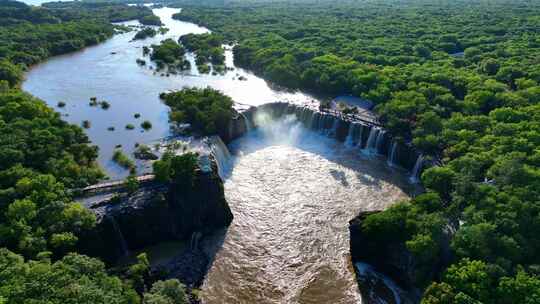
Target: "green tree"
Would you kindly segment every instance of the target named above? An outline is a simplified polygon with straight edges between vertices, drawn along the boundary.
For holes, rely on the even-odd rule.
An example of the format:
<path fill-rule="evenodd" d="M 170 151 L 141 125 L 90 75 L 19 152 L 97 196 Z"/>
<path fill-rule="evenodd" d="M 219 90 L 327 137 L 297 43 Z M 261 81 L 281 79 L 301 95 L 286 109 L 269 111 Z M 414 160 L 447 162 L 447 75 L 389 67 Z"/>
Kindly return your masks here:
<path fill-rule="evenodd" d="M 22 81 L 23 75 L 23 74 L 20 68 L 6 60 L 0 60 L 0 80 L 4 80 L 8 82 L 8 84 L 12 87 L 17 85 Z"/>
<path fill-rule="evenodd" d="M 444 167 L 433 167 L 425 170 L 422 174 L 421 178 L 423 183 L 425 187 L 437 193 L 444 199 L 448 200 L 451 196 L 451 194 L 454 188 L 453 184 L 455 177 L 455 173 L 451 169 Z"/>
<path fill-rule="evenodd" d="M 190 303 L 186 294 L 185 286 L 175 279 L 163 281 L 158 281 L 154 283 L 150 292 L 144 294 L 143 303 L 146 304 L 185 304 Z"/>
<path fill-rule="evenodd" d="M 119 278 L 107 274 L 104 264 L 98 260 L 75 254 L 69 254 L 60 260 L 53 263 L 48 259 L 25 262 L 23 258 L 5 249 L 0 249 L 0 296 L 6 304 L 24 303 L 79 304 L 93 304 L 100 303 L 107 304 L 116 303 L 120 304 L 137 303 L 138 297 L 133 290 L 126 287 Z"/>

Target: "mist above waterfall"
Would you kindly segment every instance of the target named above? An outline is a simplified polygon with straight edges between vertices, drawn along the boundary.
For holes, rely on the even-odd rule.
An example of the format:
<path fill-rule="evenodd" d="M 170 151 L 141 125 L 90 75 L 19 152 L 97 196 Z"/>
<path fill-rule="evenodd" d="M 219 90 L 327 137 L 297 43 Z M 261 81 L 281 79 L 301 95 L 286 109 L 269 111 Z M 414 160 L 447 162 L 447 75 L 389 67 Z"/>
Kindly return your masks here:
<path fill-rule="evenodd" d="M 294 145 L 299 139 L 302 133 L 307 131 L 298 120 L 295 114 L 289 114 L 279 118 L 273 118 L 269 113 L 263 112 L 257 112 L 254 118 L 255 123 L 258 127 L 259 130 L 268 142 Z"/>

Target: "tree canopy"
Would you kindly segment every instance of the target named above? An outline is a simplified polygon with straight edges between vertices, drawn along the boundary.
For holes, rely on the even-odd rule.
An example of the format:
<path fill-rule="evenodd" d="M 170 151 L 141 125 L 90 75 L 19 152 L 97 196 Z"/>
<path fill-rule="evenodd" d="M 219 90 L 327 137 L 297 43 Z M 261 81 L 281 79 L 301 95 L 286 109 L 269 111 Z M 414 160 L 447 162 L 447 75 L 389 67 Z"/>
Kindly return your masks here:
<path fill-rule="evenodd" d="M 206 135 L 219 134 L 225 133 L 228 127 L 233 114 L 233 100 L 219 91 L 208 87 L 203 89 L 199 88 L 185 88 L 176 92 L 161 94 L 162 98 L 171 109 L 169 116 L 171 121 L 175 123 L 189 123 L 194 130 Z"/>

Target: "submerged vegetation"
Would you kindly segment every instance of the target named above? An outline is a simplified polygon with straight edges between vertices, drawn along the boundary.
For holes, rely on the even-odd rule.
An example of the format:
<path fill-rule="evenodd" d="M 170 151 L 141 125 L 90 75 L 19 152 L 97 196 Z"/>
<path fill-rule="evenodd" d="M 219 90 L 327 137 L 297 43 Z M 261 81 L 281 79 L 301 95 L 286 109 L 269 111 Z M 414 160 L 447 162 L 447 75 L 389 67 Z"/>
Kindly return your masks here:
<path fill-rule="evenodd" d="M 126 169 L 130 170 L 131 173 L 135 173 L 136 167 L 136 166 L 133 160 L 131 159 L 119 149 L 116 149 L 113 154 L 112 158 L 114 162 Z"/>
<path fill-rule="evenodd" d="M 208 87 L 203 89 L 197 88 L 185 88 L 179 91 L 168 93 L 163 93 L 159 95 L 171 109 L 169 116 L 171 121 L 178 124 L 182 124 L 189 123 L 194 130 L 203 134 L 214 134 L 223 132 L 227 129 L 232 116 L 233 110 L 232 108 L 233 102 L 231 98 L 214 89 Z"/>
<path fill-rule="evenodd" d="M 145 130 L 150 130 L 152 127 L 152 123 L 150 121 L 146 120 L 141 123 L 141 128 L 143 128 Z"/>
<path fill-rule="evenodd" d="M 175 18 L 204 25 L 230 42 L 235 42 L 234 55 L 236 64 L 249 69 L 285 87 L 327 94 L 351 94 L 373 101 L 386 129 L 398 140 L 412 143 L 428 159 L 436 160 L 442 166 L 427 169 L 421 177 L 427 192 L 410 201 L 401 203 L 381 213 L 369 216 L 362 225 L 372 244 L 399 242 L 420 262 L 414 284 L 425 291 L 422 303 L 533 303 L 540 289 L 538 266 L 540 262 L 540 201 L 539 137 L 540 131 L 540 65 L 536 57 L 540 52 L 539 19 L 540 3 L 531 1 L 406 1 L 303 1 L 259 2 L 246 0 L 226 4 L 211 1 L 202 6 L 190 1 Z M 458 231 L 451 234 L 449 264 L 434 272 L 433 264 L 442 253 L 447 227 L 454 227 Z"/>

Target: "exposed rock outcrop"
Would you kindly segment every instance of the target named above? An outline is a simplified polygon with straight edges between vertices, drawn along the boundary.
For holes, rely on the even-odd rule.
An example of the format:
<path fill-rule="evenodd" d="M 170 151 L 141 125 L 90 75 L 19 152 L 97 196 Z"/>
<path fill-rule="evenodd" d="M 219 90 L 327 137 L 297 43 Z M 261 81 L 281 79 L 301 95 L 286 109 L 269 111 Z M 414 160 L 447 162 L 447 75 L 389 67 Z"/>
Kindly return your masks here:
<path fill-rule="evenodd" d="M 413 303 L 418 302 L 421 295 L 421 291 L 418 287 L 418 283 L 422 277 L 426 280 L 431 280 L 437 278 L 441 272 L 451 259 L 450 244 L 451 237 L 457 229 L 453 223 L 449 223 L 443 231 L 443 235 L 439 243 L 439 254 L 436 261 L 429 265 L 422 264 L 417 259 L 407 248 L 405 242 L 401 241 L 388 242 L 378 241 L 372 236 L 367 235 L 362 228 L 362 222 L 370 215 L 380 211 L 364 211 L 350 221 L 349 225 L 350 235 L 350 246 L 351 256 L 353 263 L 366 263 L 372 266 L 374 270 L 383 274 L 395 281 L 400 288 L 407 291 L 399 295 L 401 302 L 408 303 Z M 381 283 L 373 280 L 373 276 L 369 277 L 357 269 L 362 292 L 367 295 L 371 293 L 369 289 L 380 285 Z"/>
<path fill-rule="evenodd" d="M 194 233 L 204 234 L 227 226 L 231 223 L 233 215 L 225 199 L 222 181 L 217 172 L 217 165 L 212 161 L 212 170 L 208 171 L 197 170 L 192 189 L 180 194 L 176 191 L 170 191 L 169 186 L 161 184 L 154 184 L 143 187 L 132 194 L 110 195 L 85 204 L 97 215 L 98 223 L 94 230 L 82 236 L 79 243 L 81 251 L 93 256 L 98 256 L 111 264 L 131 250 L 139 249 L 165 241 L 176 240 L 190 240 Z"/>
<path fill-rule="evenodd" d="M 224 130 L 220 130 L 219 133 L 220 138 L 227 144 L 236 139 L 246 134 L 249 129 L 249 123 L 241 113 L 234 110 L 233 117 L 230 122 L 228 128 Z"/>

